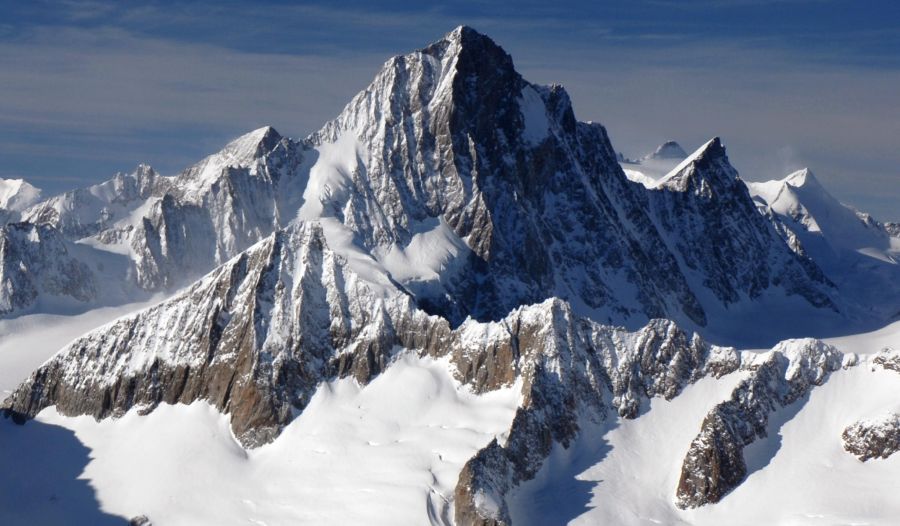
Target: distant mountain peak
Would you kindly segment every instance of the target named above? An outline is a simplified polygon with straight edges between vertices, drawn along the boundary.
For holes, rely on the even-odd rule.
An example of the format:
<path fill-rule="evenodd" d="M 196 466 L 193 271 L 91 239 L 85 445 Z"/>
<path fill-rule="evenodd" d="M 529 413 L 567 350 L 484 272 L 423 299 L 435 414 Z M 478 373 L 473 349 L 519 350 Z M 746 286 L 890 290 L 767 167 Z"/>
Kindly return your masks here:
<path fill-rule="evenodd" d="M 282 137 L 272 126 L 264 126 L 241 136 L 228 143 L 221 153 L 236 160 L 245 161 L 250 161 L 261 156 L 275 148 Z"/>
<path fill-rule="evenodd" d="M 19 211 L 23 210 L 40 199 L 41 190 L 33 186 L 23 179 L 0 179 L 0 209 Z"/>
<path fill-rule="evenodd" d="M 644 157 L 643 160 L 670 159 L 683 159 L 687 157 L 687 153 L 685 151 L 678 143 L 673 140 L 669 140 L 658 146 L 654 152 Z"/>
<path fill-rule="evenodd" d="M 809 168 L 804 168 L 790 174 L 784 179 L 784 183 L 797 188 L 818 188 L 824 190 L 818 180 Z"/>
<path fill-rule="evenodd" d="M 691 187 L 692 183 L 699 182 L 715 185 L 722 183 L 729 185 L 737 179 L 737 173 L 728 161 L 725 149 L 719 137 L 714 137 L 685 159 L 663 178 L 659 182 L 659 186 L 680 191 L 684 191 Z"/>

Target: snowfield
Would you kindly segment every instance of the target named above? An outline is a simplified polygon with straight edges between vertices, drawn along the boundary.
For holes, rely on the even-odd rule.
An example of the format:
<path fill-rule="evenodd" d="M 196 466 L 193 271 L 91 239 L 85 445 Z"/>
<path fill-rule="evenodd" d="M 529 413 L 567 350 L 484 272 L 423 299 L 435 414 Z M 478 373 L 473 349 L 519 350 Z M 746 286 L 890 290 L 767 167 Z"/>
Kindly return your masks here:
<path fill-rule="evenodd" d="M 0 524 L 60 524 L 78 512 L 102 520 L 147 515 L 156 525 L 206 524 L 451 524 L 453 489 L 463 464 L 496 436 L 502 443 L 521 398 L 519 384 L 478 397 L 451 378 L 449 362 L 402 353 L 388 370 L 364 388 L 350 378 L 322 384 L 304 412 L 271 444 L 246 452 L 229 431 L 228 418 L 204 403 L 164 406 L 143 417 L 134 410 L 122 417 L 98 422 L 90 417 L 62 417 L 51 407 L 22 427 L 0 419 L 0 442 L 18 454 L 0 456 L 0 473 L 17 473 L 16 477 L 0 477 Z M 683 456 L 708 410 L 724 399 L 747 373 L 741 370 L 718 379 L 705 377 L 671 401 L 654 398 L 635 420 L 618 419 L 599 425 L 582 422 L 586 429 L 569 449 L 557 445 L 535 479 L 522 485 L 509 500 L 514 524 L 597 524 L 774 525 L 895 524 L 900 505 L 892 490 L 900 476 L 900 456 L 861 462 L 841 447 L 841 432 L 856 421 L 900 410 L 900 373 L 873 366 L 864 355 L 859 365 L 835 372 L 825 384 L 770 418 L 769 437 L 747 447 L 748 479 L 719 503 L 688 511 L 675 508 L 674 493 Z M 887 344 L 900 348 L 900 329 L 837 339 L 847 349 L 873 350 Z"/>
<path fill-rule="evenodd" d="M 104 514 L 128 518 L 146 514 L 156 525 L 229 524 L 449 524 L 452 511 L 449 507 L 461 466 L 482 447 L 507 431 L 519 402 L 519 384 L 480 396 L 473 395 L 450 376 L 447 360 L 419 359 L 407 353 L 365 388 L 350 378 L 322 384 L 306 409 L 274 443 L 246 452 L 231 435 L 227 417 L 204 403 L 163 407 L 144 417 L 134 410 L 122 417 L 98 422 L 90 417 L 66 418 L 50 408 L 24 427 L 0 419 L 0 443 L 19 454 L 0 456 L 0 473 L 17 473 L 17 477 L 0 476 L 0 524 L 64 524 L 79 516 L 96 516 L 89 485 Z"/>
<path fill-rule="evenodd" d="M 853 422 L 900 408 L 900 373 L 861 365 L 833 373 L 831 378 L 807 397 L 772 415 L 768 438 L 752 444 L 745 452 L 750 474 L 746 480 L 720 502 L 694 510 L 680 510 L 674 506 L 674 495 L 684 454 L 710 407 L 727 397 L 744 373 L 734 373 L 719 380 L 705 378 L 671 401 L 654 399 L 644 416 L 590 429 L 569 451 L 558 446 L 535 480 L 522 485 L 513 498 L 513 523 L 519 525 L 560 524 L 675 525 L 826 525 L 843 524 L 892 525 L 900 515 L 900 504 L 893 490 L 900 475 L 900 457 L 895 455 L 887 459 L 862 462 L 842 448 L 841 432 Z M 855 344 L 866 347 L 864 337 Z"/>

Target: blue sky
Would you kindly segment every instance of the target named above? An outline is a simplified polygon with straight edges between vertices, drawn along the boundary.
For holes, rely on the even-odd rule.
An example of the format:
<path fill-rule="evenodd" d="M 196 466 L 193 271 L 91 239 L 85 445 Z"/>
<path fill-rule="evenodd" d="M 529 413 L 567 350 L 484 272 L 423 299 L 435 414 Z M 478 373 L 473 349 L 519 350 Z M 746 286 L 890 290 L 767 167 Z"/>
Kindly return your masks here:
<path fill-rule="evenodd" d="M 808 165 L 837 197 L 885 220 L 900 220 L 900 2 L 807 0 L 645 0 L 605 2 L 384 2 L 302 3 L 271 1 L 251 2 L 53 2 L 0 0 L 0 177 L 24 177 L 50 193 L 99 181 L 146 161 L 165 174 L 174 174 L 243 132 L 269 123 L 289 136 L 304 136 L 332 117 L 368 82 L 387 57 L 422 47 L 463 22 L 491 36 L 512 55 L 519 71 L 532 82 L 564 84 L 571 94 L 578 118 L 606 124 L 616 148 L 633 157 L 672 137 L 690 150 L 714 135 L 722 136 L 734 164 L 746 179 L 780 178 L 790 170 Z"/>

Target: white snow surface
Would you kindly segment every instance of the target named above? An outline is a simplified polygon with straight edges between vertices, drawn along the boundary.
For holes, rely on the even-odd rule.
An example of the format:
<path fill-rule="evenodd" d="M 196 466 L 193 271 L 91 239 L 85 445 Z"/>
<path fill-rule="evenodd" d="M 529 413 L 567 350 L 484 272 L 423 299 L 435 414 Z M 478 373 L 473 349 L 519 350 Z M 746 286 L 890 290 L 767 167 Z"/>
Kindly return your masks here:
<path fill-rule="evenodd" d="M 674 400 L 652 399 L 647 412 L 636 419 L 595 425 L 585 424 L 585 431 L 568 451 L 558 445 L 535 479 L 521 486 L 510 499 L 513 523 L 518 526 L 543 524 L 690 525 L 827 525 L 842 524 L 895 525 L 900 515 L 900 503 L 893 490 L 900 475 L 899 456 L 862 463 L 842 448 L 841 434 L 847 426 L 861 419 L 872 418 L 900 408 L 896 394 L 900 388 L 900 374 L 870 367 L 864 360 L 860 365 L 835 371 L 823 386 L 814 388 L 809 396 L 771 415 L 766 439 L 756 441 L 744 450 L 749 474 L 746 480 L 718 503 L 691 510 L 680 510 L 673 505 L 683 457 L 709 410 L 728 397 L 747 371 L 738 371 L 720 379 L 706 378 L 688 387 Z M 855 343 L 865 348 L 865 334 Z"/>
<path fill-rule="evenodd" d="M 546 113 L 546 106 L 544 101 L 534 87 L 527 85 L 522 90 L 519 100 L 520 109 L 524 120 L 525 126 L 523 133 L 523 137 L 529 144 L 538 145 L 546 139 L 549 133 L 550 125 Z"/>
<path fill-rule="evenodd" d="M 230 433 L 227 418 L 206 404 L 163 406 L 145 417 L 133 410 L 122 417 L 98 422 L 89 417 L 64 418 L 51 408 L 42 412 L 35 421 L 21 427 L 0 419 L 0 442 L 18 452 L 17 456 L 4 455 L 0 461 L 0 473 L 17 473 L 17 477 L 0 477 L 0 524 L 52 524 L 91 509 L 90 484 L 104 513 L 128 518 L 146 514 L 155 525 L 208 524 L 447 524 L 453 510 L 448 506 L 462 465 L 482 447 L 508 430 L 520 398 L 521 384 L 478 396 L 451 378 L 449 361 L 418 357 L 407 351 L 383 374 L 363 388 L 350 378 L 322 384 L 307 407 L 275 442 L 248 452 L 241 448 Z"/>
<path fill-rule="evenodd" d="M 12 211 L 21 211 L 39 200 L 41 194 L 41 190 L 33 186 L 22 179 L 0 179 L 0 209 Z"/>
<path fill-rule="evenodd" d="M 747 184 L 750 193 L 773 212 L 796 237 L 805 253 L 819 266 L 844 295 L 876 312 L 881 319 L 900 314 L 900 240 L 892 237 L 870 217 L 840 202 L 825 189 L 808 168 L 790 174 L 783 179 Z"/>

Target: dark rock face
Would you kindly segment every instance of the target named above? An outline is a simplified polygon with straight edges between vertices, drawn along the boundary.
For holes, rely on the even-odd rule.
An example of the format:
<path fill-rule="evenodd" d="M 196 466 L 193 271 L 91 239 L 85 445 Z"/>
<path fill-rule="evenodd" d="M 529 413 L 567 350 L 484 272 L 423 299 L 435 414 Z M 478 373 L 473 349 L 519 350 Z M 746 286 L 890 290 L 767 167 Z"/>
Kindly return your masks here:
<path fill-rule="evenodd" d="M 880 458 L 885 459 L 900 450 L 900 415 L 892 413 L 876 419 L 858 421 L 847 427 L 842 434 L 842 438 L 844 449 L 864 462 L 870 459 Z"/>
<path fill-rule="evenodd" d="M 744 295 L 755 298 L 771 287 L 782 287 L 787 293 L 799 295 L 815 306 L 837 310 L 829 295 L 830 283 L 812 261 L 787 249 L 777 230 L 757 209 L 746 187 L 729 163 L 725 149 L 716 137 L 692 158 L 692 162 L 660 183 L 660 188 L 651 191 L 653 205 L 663 230 L 667 232 L 674 249 L 684 263 L 723 304 L 735 303 Z"/>
<path fill-rule="evenodd" d="M 42 293 L 69 298 L 86 303 L 97 296 L 96 278 L 90 268 L 71 254 L 71 246 L 55 228 L 49 225 L 38 225 L 23 222 L 8 224 L 0 228 L 0 315 L 30 307 Z"/>
<path fill-rule="evenodd" d="M 756 363 L 750 363 L 747 367 L 753 374 L 739 384 L 728 401 L 718 404 L 704 419 L 700 432 L 692 442 L 683 462 L 680 480 L 676 492 L 676 505 L 680 508 L 694 508 L 718 501 L 745 479 L 747 471 L 742 449 L 758 438 L 766 437 L 769 415 L 777 409 L 794 403 L 815 386 L 823 383 L 831 372 L 841 368 L 843 357 L 839 351 L 817 340 L 796 340 L 782 343 Z"/>
<path fill-rule="evenodd" d="M 417 295 L 419 304 L 457 324 L 469 314 L 480 320 L 500 319 L 517 306 L 542 301 L 559 285 L 559 295 L 570 296 L 622 318 L 644 312 L 651 316 L 663 316 L 670 304 L 682 306 L 697 323 L 704 323 L 703 312 L 643 210 L 640 193 L 625 180 L 603 127 L 576 123 L 566 91 L 557 86 L 547 88 L 529 84 L 514 70 L 511 58 L 491 40 L 464 26 L 423 51 L 390 60 L 369 88 L 354 99 L 341 116 L 311 138 L 314 144 L 333 142 L 346 133 L 354 133 L 367 148 L 366 172 L 353 175 L 354 191 L 345 203 L 334 204 L 335 214 L 372 248 L 384 243 L 408 241 L 410 224 L 440 216 L 472 250 L 461 270 L 443 280 L 443 296 Z M 608 288 L 611 280 L 629 281 L 638 289 L 639 299 L 627 306 Z M 525 113 L 538 114 L 538 124 L 526 122 Z M 373 122 L 370 115 L 384 116 Z"/>

